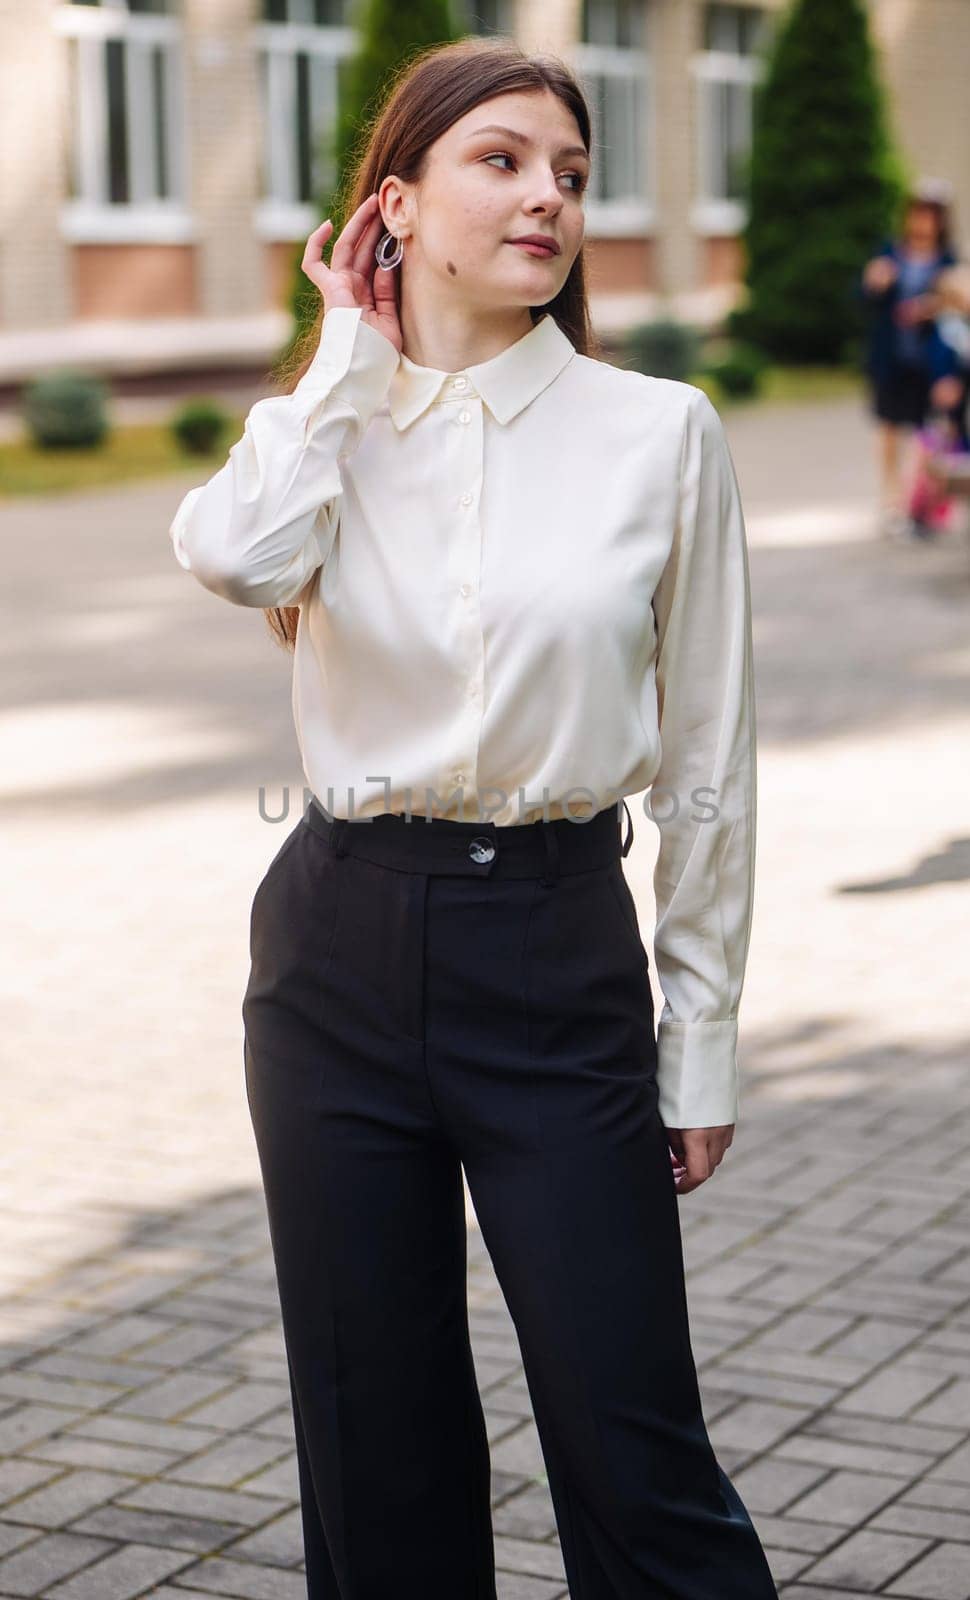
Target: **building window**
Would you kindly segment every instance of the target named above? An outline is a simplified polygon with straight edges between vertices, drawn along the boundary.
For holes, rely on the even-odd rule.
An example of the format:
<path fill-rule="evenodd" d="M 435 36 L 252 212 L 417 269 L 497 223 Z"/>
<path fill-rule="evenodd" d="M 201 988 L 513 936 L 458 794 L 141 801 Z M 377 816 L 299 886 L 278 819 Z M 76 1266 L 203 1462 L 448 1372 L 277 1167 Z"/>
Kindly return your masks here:
<path fill-rule="evenodd" d="M 588 226 L 595 233 L 641 231 L 650 221 L 651 176 L 649 172 L 651 91 L 651 76 L 645 0 L 583 0 L 579 44 L 573 48 L 573 62 L 590 104 L 593 127 L 592 169 L 586 200 Z"/>
<path fill-rule="evenodd" d="M 338 107 L 340 62 L 356 49 L 356 31 L 349 21 L 355 0 L 263 0 L 263 21 L 257 26 L 255 40 L 263 132 L 262 191 L 256 220 L 262 237 L 294 238 L 316 224 L 315 198 L 335 186 L 338 177 L 334 142 Z"/>
<path fill-rule="evenodd" d="M 137 14 L 167 14 L 171 8 L 167 0 L 68 0 L 68 3 L 77 5 L 102 6 L 106 9 L 122 9 Z"/>
<path fill-rule="evenodd" d="M 753 89 L 761 71 L 762 49 L 766 40 L 769 16 L 761 7 L 711 2 L 704 7 L 703 46 L 691 63 L 697 98 L 697 187 L 693 221 L 701 232 L 735 233 L 743 226 L 746 214 L 746 167 L 750 150 Z"/>
<path fill-rule="evenodd" d="M 83 237 L 86 224 L 100 217 L 110 232 L 112 215 L 124 233 L 125 217 L 157 218 L 164 238 L 165 218 L 182 209 L 185 190 L 182 129 L 181 24 L 169 0 L 72 0 L 55 11 L 54 25 L 66 43 L 65 187 L 68 199 L 65 217 L 68 233 L 76 223 L 75 238 Z"/>
<path fill-rule="evenodd" d="M 515 0 L 453 0 L 458 28 L 466 33 L 484 35 L 502 35 L 513 36 L 515 27 Z"/>
<path fill-rule="evenodd" d="M 349 22 L 350 5 L 347 0 L 263 0 L 262 11 L 265 22 L 302 24 L 312 26 L 343 26 Z"/>
<path fill-rule="evenodd" d="M 760 6 L 722 3 L 708 3 L 704 10 L 704 50 L 717 51 L 736 56 L 750 56 L 758 53 L 765 35 L 767 20 L 766 14 Z"/>

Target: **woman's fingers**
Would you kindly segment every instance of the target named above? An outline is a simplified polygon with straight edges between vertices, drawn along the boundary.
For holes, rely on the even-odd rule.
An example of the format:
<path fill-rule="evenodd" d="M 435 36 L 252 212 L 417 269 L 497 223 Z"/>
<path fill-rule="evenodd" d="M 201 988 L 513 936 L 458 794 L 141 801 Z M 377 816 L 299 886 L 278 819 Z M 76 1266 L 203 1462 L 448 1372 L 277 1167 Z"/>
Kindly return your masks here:
<path fill-rule="evenodd" d="M 686 1194 L 708 1181 L 720 1164 L 727 1149 L 733 1141 L 733 1124 L 711 1129 L 668 1130 L 668 1144 L 670 1149 L 676 1189 L 679 1194 Z"/>
<path fill-rule="evenodd" d="M 322 259 L 322 249 L 334 226 L 328 218 L 308 237 L 302 261 L 303 270 L 321 292 L 327 309 L 338 306 L 360 308 L 368 322 L 373 322 L 401 350 L 402 342 L 397 304 L 397 290 L 393 271 L 378 267 L 375 256 L 376 246 L 384 230 L 377 195 L 373 192 L 356 210 L 333 245 L 329 267 Z"/>
<path fill-rule="evenodd" d="M 347 222 L 333 248 L 330 265 L 332 271 L 344 271 L 361 270 L 355 266 L 355 257 L 365 234 L 372 226 L 376 210 L 379 219 L 377 196 L 372 193 L 362 203 Z"/>
<path fill-rule="evenodd" d="M 375 274 L 377 270 L 375 255 L 377 244 L 384 230 L 379 210 L 371 220 L 371 224 L 361 236 L 354 255 L 352 269 L 357 275 L 362 287 L 362 293 L 370 310 L 376 305 L 375 283 Z"/>
<path fill-rule="evenodd" d="M 372 283 L 375 310 L 381 317 L 393 317 L 396 323 L 398 317 L 397 294 L 397 286 L 395 278 L 395 270 L 382 268 L 375 263 L 375 268 Z"/>
<path fill-rule="evenodd" d="M 375 249 L 384 228 L 376 193 L 371 193 L 352 215 L 333 244 L 329 265 L 322 260 L 322 249 L 332 231 L 333 223 L 329 218 L 309 235 L 302 263 L 303 269 L 328 299 L 338 295 L 367 310 L 375 309 L 374 275 L 376 270 Z"/>
<path fill-rule="evenodd" d="M 309 269 L 323 267 L 325 271 L 330 270 L 322 260 L 322 250 L 333 224 L 330 219 L 326 219 L 308 237 L 301 264 L 303 270 L 309 273 Z"/>

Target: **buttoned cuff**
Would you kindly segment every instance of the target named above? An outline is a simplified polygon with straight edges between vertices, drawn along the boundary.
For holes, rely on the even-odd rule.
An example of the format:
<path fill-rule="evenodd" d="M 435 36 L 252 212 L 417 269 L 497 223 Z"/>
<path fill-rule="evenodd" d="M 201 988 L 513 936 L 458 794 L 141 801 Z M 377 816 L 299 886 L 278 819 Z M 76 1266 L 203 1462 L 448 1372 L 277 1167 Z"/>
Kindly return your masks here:
<path fill-rule="evenodd" d="M 680 1022 L 662 1017 L 658 1026 L 658 1062 L 659 1112 L 666 1128 L 712 1127 L 737 1123 L 739 1108 L 739 1079 L 737 1065 L 737 1020 Z"/>
<path fill-rule="evenodd" d="M 383 334 L 362 320 L 362 307 L 335 307 L 325 313 L 319 344 L 309 366 L 293 391 L 295 396 L 315 403 L 334 394 L 350 405 L 366 425 L 385 397 L 400 360 L 398 349 Z"/>

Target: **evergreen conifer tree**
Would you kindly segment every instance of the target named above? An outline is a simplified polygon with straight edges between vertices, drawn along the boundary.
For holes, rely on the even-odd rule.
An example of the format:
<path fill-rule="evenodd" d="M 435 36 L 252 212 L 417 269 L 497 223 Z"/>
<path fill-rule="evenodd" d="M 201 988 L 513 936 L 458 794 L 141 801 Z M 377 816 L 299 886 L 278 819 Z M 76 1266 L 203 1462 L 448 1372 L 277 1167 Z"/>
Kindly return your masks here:
<path fill-rule="evenodd" d="M 763 346 L 774 358 L 798 363 L 836 363 L 851 356 L 861 330 L 862 307 L 855 291 L 862 266 L 894 223 L 907 178 L 888 129 L 885 103 L 864 0 L 793 0 L 771 33 L 764 76 L 754 90 L 752 148 L 749 170 L 749 215 L 744 237 L 748 302 L 729 317 L 731 330 Z"/>

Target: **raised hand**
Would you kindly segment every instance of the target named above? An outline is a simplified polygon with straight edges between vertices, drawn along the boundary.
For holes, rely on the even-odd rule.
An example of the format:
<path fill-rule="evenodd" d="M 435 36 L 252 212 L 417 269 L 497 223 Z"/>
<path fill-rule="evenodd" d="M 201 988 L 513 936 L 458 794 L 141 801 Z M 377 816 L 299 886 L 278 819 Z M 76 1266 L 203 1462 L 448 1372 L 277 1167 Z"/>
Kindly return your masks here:
<path fill-rule="evenodd" d="M 308 238 L 301 265 L 303 271 L 320 290 L 327 310 L 337 307 L 362 308 L 362 319 L 385 336 L 401 352 L 403 341 L 398 312 L 394 270 L 378 267 L 375 257 L 376 246 L 385 230 L 377 195 L 373 192 L 353 213 L 334 244 L 329 265 L 322 260 L 322 250 L 333 229 L 332 219 L 326 219 Z"/>

